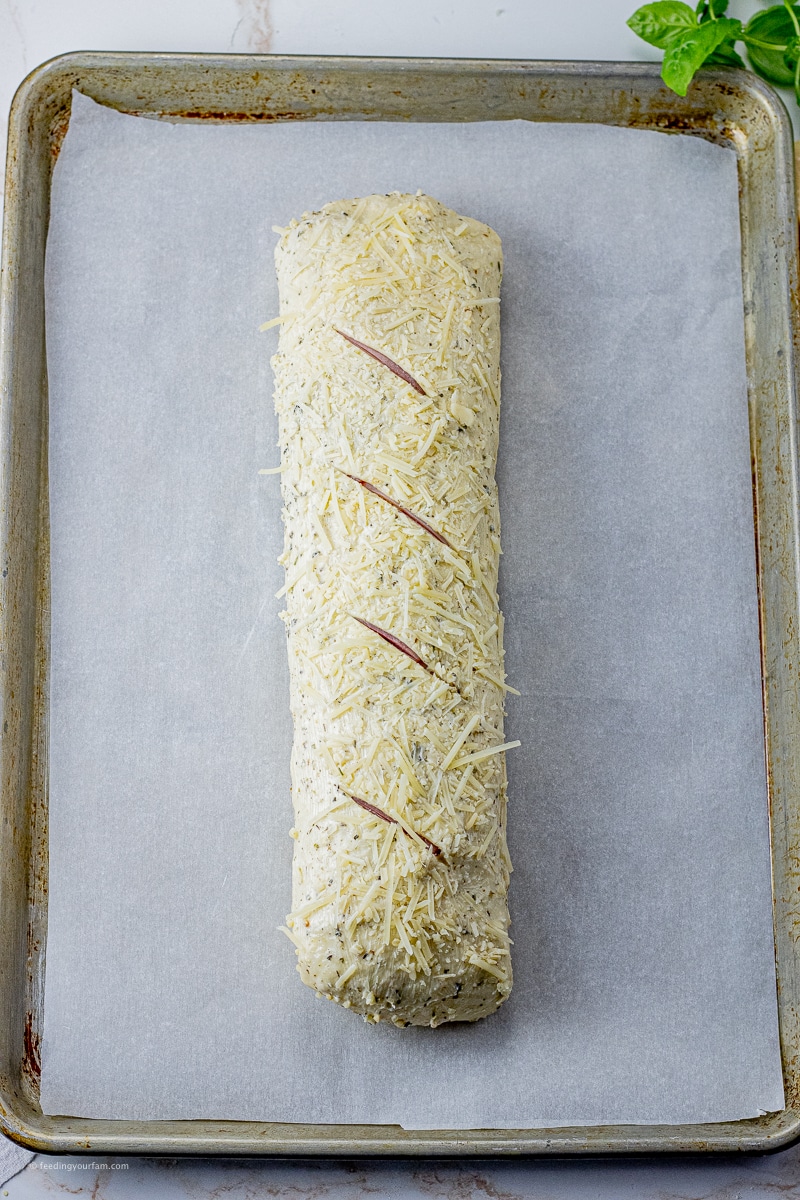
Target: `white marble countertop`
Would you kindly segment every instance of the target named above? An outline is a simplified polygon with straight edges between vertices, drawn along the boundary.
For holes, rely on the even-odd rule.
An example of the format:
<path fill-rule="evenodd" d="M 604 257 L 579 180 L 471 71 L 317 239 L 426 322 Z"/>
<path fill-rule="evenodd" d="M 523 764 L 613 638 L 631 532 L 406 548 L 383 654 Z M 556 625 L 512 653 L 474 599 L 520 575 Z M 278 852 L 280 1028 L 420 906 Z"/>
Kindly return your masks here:
<path fill-rule="evenodd" d="M 0 0 L 0 155 L 4 155 L 6 115 L 16 86 L 32 68 L 54 55 L 78 49 L 306 53 L 586 59 L 642 59 L 658 57 L 625 27 L 637 0 L 572 0 L 569 5 L 547 0 L 167 0 Z M 800 1197 L 800 1147 L 763 1158 L 655 1161 L 487 1163 L 304 1163 L 207 1160 L 89 1159 L 39 1156 L 0 1189 L 0 1196 L 23 1200 L 60 1195 L 116 1200 L 131 1197 L 225 1197 L 236 1200 L 260 1196 L 353 1200 L 357 1197 L 436 1198 L 443 1200 L 708 1200 L 752 1200 L 769 1196 Z M 730 15 L 745 17 L 758 8 L 756 0 L 731 0 Z"/>
<path fill-rule="evenodd" d="M 464 1165 L 333 1162 L 302 1164 L 214 1160 L 58 1159 L 39 1156 L 0 1190 L 10 1200 L 37 1200 L 41 1197 L 76 1196 L 102 1200 L 254 1200 L 257 1196 L 293 1200 L 445 1200 L 763 1200 L 769 1197 L 800 1197 L 800 1150 L 767 1157 L 710 1162 L 579 1162 L 481 1163 Z"/>

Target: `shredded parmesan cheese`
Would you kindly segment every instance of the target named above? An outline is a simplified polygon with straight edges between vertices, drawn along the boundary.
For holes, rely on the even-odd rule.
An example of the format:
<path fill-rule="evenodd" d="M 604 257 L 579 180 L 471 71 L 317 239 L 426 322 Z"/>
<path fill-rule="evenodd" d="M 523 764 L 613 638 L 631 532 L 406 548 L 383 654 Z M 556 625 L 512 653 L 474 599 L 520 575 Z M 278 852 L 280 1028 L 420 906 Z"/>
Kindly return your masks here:
<path fill-rule="evenodd" d="M 469 763 L 475 763 L 511 749 L 519 747 L 522 743 L 518 740 L 515 740 L 481 750 L 461 758 L 454 765 L 457 767 L 465 766 Z"/>
<path fill-rule="evenodd" d="M 296 947 L 301 978 L 320 993 L 374 1021 L 430 1025 L 481 1018 L 502 1003 L 511 987 L 506 896 L 510 865 L 505 841 L 505 751 L 520 743 L 503 741 L 503 652 L 497 586 L 500 529 L 494 469 L 498 443 L 500 242 L 488 227 L 451 212 L 429 197 L 394 194 L 334 203 L 282 229 L 276 256 L 283 314 L 262 328 L 279 326 L 275 402 L 280 424 L 281 466 L 264 472 L 280 474 L 284 505 L 286 622 L 295 738 L 292 759 L 295 841 L 292 911 L 284 929 Z M 368 479 L 380 495 L 357 483 Z"/>

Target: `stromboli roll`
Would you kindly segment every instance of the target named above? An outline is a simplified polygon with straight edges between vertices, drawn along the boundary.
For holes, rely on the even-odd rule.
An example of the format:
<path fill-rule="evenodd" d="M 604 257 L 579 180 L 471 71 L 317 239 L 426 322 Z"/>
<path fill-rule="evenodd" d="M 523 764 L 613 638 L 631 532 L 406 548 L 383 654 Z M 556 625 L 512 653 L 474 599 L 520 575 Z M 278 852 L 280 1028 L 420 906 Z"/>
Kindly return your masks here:
<path fill-rule="evenodd" d="M 332 203 L 283 229 L 276 255 L 281 307 L 279 347 L 273 362 L 282 455 L 286 620 L 294 737 L 291 767 L 294 811 L 293 907 L 285 929 L 296 946 L 301 978 L 317 992 L 376 1021 L 423 1025 L 479 1019 L 495 1010 L 511 990 L 503 707 L 502 617 L 498 606 L 499 513 L 494 475 L 499 425 L 499 292 L 502 270 L 501 240 L 488 226 L 456 214 L 427 196 L 394 194 Z"/>

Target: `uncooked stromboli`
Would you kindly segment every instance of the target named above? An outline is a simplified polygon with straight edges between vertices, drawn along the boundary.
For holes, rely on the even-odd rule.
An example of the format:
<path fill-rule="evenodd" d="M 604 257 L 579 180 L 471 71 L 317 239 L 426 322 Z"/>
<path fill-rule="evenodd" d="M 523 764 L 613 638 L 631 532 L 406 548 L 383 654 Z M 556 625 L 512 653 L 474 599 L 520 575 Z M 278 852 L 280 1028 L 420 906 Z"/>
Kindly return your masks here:
<path fill-rule="evenodd" d="M 499 417 L 499 292 L 502 270 L 501 240 L 488 226 L 458 215 L 427 196 L 394 194 L 332 203 L 284 229 L 276 254 L 281 305 L 279 350 L 273 361 L 280 428 L 285 531 L 286 611 L 294 734 L 292 776 L 295 816 L 292 914 L 286 919 L 302 978 L 317 992 L 372 1019 L 420 1026 L 479 1019 L 495 1010 L 511 991 L 507 896 L 510 864 L 506 842 L 502 622 L 496 589 L 500 546 L 495 468 Z"/>

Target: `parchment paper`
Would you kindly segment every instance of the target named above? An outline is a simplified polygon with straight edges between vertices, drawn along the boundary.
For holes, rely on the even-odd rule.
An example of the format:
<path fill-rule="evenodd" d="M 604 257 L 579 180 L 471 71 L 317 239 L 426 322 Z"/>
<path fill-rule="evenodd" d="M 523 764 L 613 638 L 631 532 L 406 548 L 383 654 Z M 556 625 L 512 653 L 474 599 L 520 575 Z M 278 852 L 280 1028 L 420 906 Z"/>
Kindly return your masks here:
<path fill-rule="evenodd" d="M 696 138 L 610 128 L 503 123 L 433 126 L 349 122 L 242 127 L 179 126 L 119 115 L 78 96 L 55 175 L 47 268 L 53 607 L 50 794 L 50 892 L 42 1087 L 44 1112 L 122 1118 L 227 1118 L 317 1122 L 389 1122 L 417 1128 L 710 1121 L 745 1117 L 784 1106 L 777 1035 L 735 156 Z M 272 227 L 334 198 L 417 187 L 496 228 L 503 240 L 503 432 L 499 473 L 505 552 L 501 582 L 510 678 L 523 695 L 508 702 L 507 736 L 524 742 L 509 758 L 515 992 L 501 1012 L 474 1026 L 419 1030 L 371 1026 L 314 996 L 295 975 L 293 947 L 277 930 L 290 906 L 290 725 L 281 601 L 279 480 L 257 474 L 278 461 L 269 359 L 278 334 L 256 332 L 277 310 Z"/>

